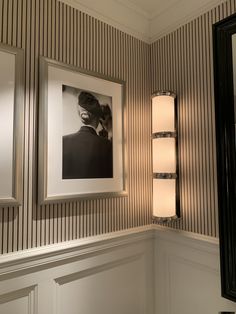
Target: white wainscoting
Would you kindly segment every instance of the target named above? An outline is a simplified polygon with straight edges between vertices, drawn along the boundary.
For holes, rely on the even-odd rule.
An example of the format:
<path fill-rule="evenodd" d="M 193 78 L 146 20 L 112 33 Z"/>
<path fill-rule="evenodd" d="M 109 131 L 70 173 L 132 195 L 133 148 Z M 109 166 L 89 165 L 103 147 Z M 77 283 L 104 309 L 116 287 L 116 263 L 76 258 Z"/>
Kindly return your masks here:
<path fill-rule="evenodd" d="M 155 314 L 217 314 L 221 311 L 231 311 L 236 312 L 236 304 L 221 297 L 220 284 L 219 247 L 218 239 L 181 231 L 177 231 L 156 226 L 155 237 Z"/>
<path fill-rule="evenodd" d="M 236 304 L 220 297 L 219 248 L 217 239 L 155 226 L 148 226 L 140 228 L 48 246 L 0 256 L 0 314 L 164 314 L 217 314 L 221 311 L 236 311 Z"/>
<path fill-rule="evenodd" d="M 120 232 L 110 235 L 59 244 L 37 249 L 33 249 L 0 257 L 0 314 L 131 314 L 153 314 L 153 256 L 153 230 L 149 227 L 136 229 L 132 231 Z"/>

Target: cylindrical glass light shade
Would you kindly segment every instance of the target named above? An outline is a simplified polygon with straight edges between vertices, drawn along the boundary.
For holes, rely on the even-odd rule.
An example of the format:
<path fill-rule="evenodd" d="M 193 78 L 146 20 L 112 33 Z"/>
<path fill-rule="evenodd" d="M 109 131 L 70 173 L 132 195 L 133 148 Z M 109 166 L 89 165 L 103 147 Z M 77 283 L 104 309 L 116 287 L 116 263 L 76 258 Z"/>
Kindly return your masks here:
<path fill-rule="evenodd" d="M 166 218 L 170 218 L 175 216 L 176 214 L 176 180 L 174 179 L 153 179 L 153 216 L 157 217 Z"/>
<path fill-rule="evenodd" d="M 167 95 L 159 95 L 152 98 L 152 133 L 161 132 L 174 132 L 175 130 L 175 97 Z"/>
<path fill-rule="evenodd" d="M 175 138 L 159 138 L 153 140 L 153 172 L 156 173 L 175 173 L 176 171 L 176 145 Z"/>
<path fill-rule="evenodd" d="M 153 217 L 159 221 L 163 221 L 178 217 L 177 216 L 177 207 L 176 196 L 178 184 L 177 183 L 177 159 L 176 154 L 177 142 L 176 144 L 177 137 L 175 120 L 176 122 L 175 94 L 168 92 L 158 92 L 152 99 L 152 127 L 153 139 L 152 143 L 153 161 Z"/>

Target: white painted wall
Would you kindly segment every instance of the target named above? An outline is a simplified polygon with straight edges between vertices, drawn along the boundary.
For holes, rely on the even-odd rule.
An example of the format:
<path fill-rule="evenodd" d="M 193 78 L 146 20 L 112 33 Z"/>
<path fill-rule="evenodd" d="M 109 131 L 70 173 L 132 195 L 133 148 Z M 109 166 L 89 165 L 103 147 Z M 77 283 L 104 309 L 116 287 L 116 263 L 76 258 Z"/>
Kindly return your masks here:
<path fill-rule="evenodd" d="M 68 247 L 52 247 L 53 251 L 48 247 L 17 254 L 11 254 L 2 258 L 0 262 L 0 314 L 9 314 L 83 314 L 153 314 L 153 301 L 152 296 L 153 286 L 153 250 L 152 231 L 144 231 L 136 233 L 127 233 L 114 238 L 93 239 L 68 243 Z"/>
<path fill-rule="evenodd" d="M 220 297 L 219 248 L 217 239 L 168 229 L 155 226 L 150 226 L 101 236 L 68 242 L 6 255 L 0 258 L 0 314 L 163 314 L 217 314 L 221 311 L 236 311 L 236 304 Z"/>
<path fill-rule="evenodd" d="M 217 314 L 221 311 L 236 311 L 236 304 L 221 297 L 220 284 L 219 249 L 219 244 L 217 239 L 190 233 L 166 229 L 156 226 L 155 247 L 155 314 Z"/>

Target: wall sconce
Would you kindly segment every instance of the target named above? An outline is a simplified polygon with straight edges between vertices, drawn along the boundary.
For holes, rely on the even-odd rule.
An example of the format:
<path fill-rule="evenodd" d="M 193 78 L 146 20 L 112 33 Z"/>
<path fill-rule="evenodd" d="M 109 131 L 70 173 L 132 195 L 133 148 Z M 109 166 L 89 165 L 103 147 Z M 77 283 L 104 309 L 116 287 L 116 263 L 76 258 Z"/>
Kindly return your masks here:
<path fill-rule="evenodd" d="M 153 94 L 152 99 L 152 144 L 153 166 L 153 221 L 164 222 L 180 217 L 179 200 L 178 177 L 177 139 L 177 120 L 176 97 L 174 93 L 167 91 L 161 91 Z"/>

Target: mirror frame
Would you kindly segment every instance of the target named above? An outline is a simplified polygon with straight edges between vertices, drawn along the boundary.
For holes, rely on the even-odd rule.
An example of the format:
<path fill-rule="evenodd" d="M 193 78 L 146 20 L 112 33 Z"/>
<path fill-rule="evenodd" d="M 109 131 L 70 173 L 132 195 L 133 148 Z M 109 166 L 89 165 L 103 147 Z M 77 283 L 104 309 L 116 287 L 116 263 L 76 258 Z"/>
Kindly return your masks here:
<path fill-rule="evenodd" d="M 232 57 L 232 35 L 236 33 L 236 13 L 219 22 L 213 25 L 214 70 L 215 88 L 215 107 L 216 129 L 217 168 L 218 186 L 219 229 L 220 251 L 221 281 L 221 288 L 222 296 L 236 302 L 236 153 L 235 130 L 235 113 L 236 104 L 234 104 L 233 64 Z"/>

